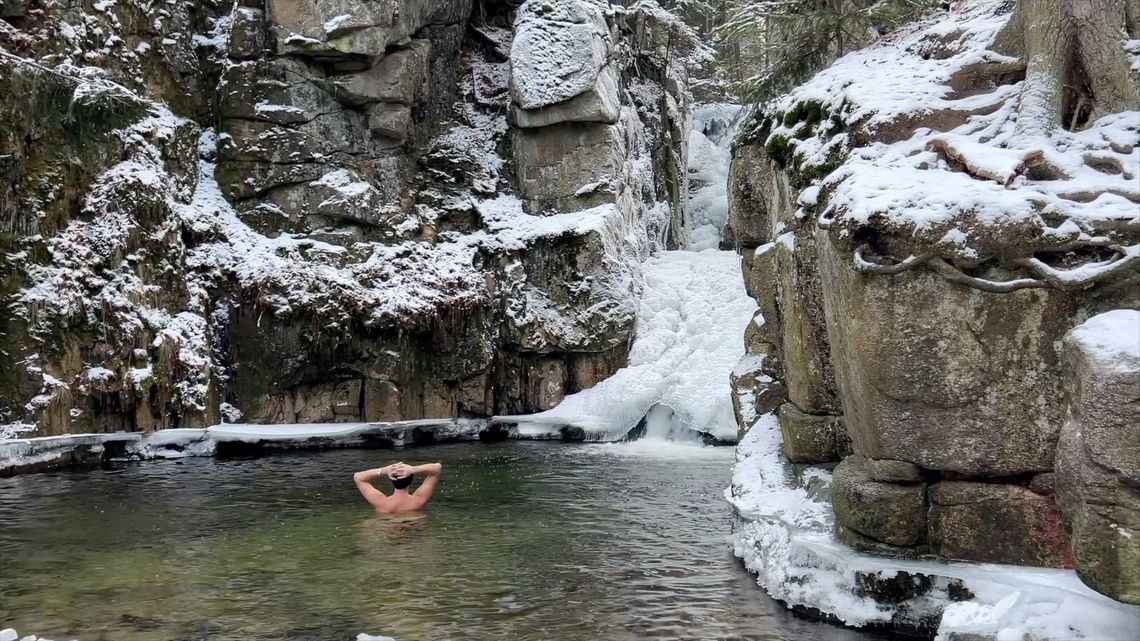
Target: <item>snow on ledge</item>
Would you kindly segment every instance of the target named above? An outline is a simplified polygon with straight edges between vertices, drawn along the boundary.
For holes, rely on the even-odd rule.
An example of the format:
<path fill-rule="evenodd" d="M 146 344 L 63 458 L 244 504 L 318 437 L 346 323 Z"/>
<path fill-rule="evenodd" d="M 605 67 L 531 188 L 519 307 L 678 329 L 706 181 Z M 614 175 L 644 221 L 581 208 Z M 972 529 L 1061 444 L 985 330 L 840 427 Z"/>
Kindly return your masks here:
<path fill-rule="evenodd" d="M 220 443 L 245 443 L 273 449 L 287 449 L 304 446 L 350 447 L 364 444 L 370 438 L 385 439 L 400 447 L 415 442 L 417 429 L 430 434 L 432 442 L 476 440 L 488 422 L 474 419 L 421 419 L 405 421 L 364 423 L 260 425 L 224 424 L 202 429 L 181 428 L 157 430 L 148 434 L 133 432 L 119 432 L 96 434 L 81 434 L 21 439 L 0 439 L 0 474 L 31 466 L 48 465 L 63 459 L 80 448 L 89 448 L 92 453 L 102 453 L 108 444 L 121 444 L 123 448 L 121 458 L 128 460 L 142 460 L 214 455 Z"/>
<path fill-rule="evenodd" d="M 1070 331 L 1067 338 L 1078 345 L 1095 359 L 1122 371 L 1140 371 L 1140 310 L 1117 309 L 1094 316 Z"/>
<path fill-rule="evenodd" d="M 830 473 L 810 466 L 797 474 L 781 455 L 782 439 L 775 414 L 761 416 L 739 443 L 731 486 L 724 495 L 735 511 L 737 524 L 731 537 L 734 552 L 771 596 L 791 606 L 815 608 L 853 627 L 890 622 L 907 604 L 883 604 L 859 593 L 857 573 L 871 573 L 883 578 L 894 578 L 898 572 L 919 573 L 932 577 L 934 588 L 924 597 L 908 605 L 940 620 L 937 639 L 946 640 L 957 634 L 977 634 L 1001 640 L 1019 641 L 1026 638 L 1055 639 L 1129 639 L 1140 626 L 1140 607 L 1119 603 L 1090 589 L 1071 570 L 972 563 L 894 559 L 857 553 L 832 536 L 833 514 L 829 501 L 816 499 L 805 487 L 830 480 Z M 945 588 L 949 580 L 959 580 L 975 597 L 966 601 L 952 602 Z"/>

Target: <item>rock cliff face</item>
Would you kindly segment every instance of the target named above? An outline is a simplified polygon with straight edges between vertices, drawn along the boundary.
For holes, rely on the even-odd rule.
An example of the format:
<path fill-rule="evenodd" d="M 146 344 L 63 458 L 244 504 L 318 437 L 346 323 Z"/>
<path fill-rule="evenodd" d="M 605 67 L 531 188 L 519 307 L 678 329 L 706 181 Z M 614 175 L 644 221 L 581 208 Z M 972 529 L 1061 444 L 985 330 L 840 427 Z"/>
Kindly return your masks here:
<path fill-rule="evenodd" d="M 0 13 L 0 324 L 0 430 L 7 436 L 204 426 L 223 417 L 254 422 L 320 422 L 487 415 L 542 410 L 611 374 L 626 359 L 640 285 L 639 263 L 654 247 L 677 246 L 687 238 L 685 138 L 689 106 L 681 25 L 650 1 L 623 8 L 589 0 L 527 2 L 274 0 L 225 4 L 122 0 L 88 6 L 33 0 L 3 4 Z"/>
<path fill-rule="evenodd" d="M 893 556 L 957 559 L 1076 568 L 1089 585 L 1119 600 L 1136 604 L 1138 494 L 1131 480 L 1140 461 L 1137 445 L 1135 354 L 1140 351 L 1140 331 L 1125 328 L 1118 356 L 1092 355 L 1080 335 L 1105 314 L 1134 315 L 1140 306 L 1140 229 L 1136 224 L 1140 159 L 1136 112 L 1106 114 L 1074 131 L 1057 130 L 1049 139 L 1019 139 L 1011 126 L 1025 63 L 986 50 L 1004 20 L 996 3 L 970 2 L 938 26 L 918 25 L 888 43 L 851 55 L 765 110 L 758 110 L 736 142 L 730 180 L 731 223 L 749 288 L 762 310 L 746 336 L 750 352 L 734 377 L 742 430 L 751 427 L 750 417 L 777 410 L 785 457 L 796 463 L 837 462 L 832 495 L 838 539 L 857 549 Z"/>

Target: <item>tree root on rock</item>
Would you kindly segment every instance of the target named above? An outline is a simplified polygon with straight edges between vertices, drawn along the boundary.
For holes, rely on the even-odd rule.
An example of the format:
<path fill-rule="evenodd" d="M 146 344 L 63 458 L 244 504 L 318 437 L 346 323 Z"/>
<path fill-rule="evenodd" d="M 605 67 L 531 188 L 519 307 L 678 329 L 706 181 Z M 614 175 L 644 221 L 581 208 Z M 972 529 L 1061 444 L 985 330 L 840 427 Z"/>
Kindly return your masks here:
<path fill-rule="evenodd" d="M 1095 238 L 1082 241 L 1075 241 L 1050 251 L 1067 251 L 1087 247 L 1104 247 L 1112 250 L 1117 255 L 1110 260 L 1087 263 L 1071 269 L 1061 269 L 1054 267 L 1035 257 L 1024 258 L 1013 261 L 1014 265 L 1030 272 L 1035 276 L 1001 281 L 976 277 L 967 274 L 947 260 L 932 254 L 912 255 L 900 261 L 890 264 L 869 261 L 864 257 L 868 245 L 861 245 L 853 253 L 853 265 L 856 272 L 883 275 L 896 275 L 924 265 L 947 280 L 975 289 L 991 293 L 1007 293 L 1023 289 L 1048 287 L 1068 291 L 1084 289 L 1101 282 L 1112 279 L 1134 270 L 1140 275 L 1140 245 L 1124 246 L 1110 244 L 1103 238 Z"/>

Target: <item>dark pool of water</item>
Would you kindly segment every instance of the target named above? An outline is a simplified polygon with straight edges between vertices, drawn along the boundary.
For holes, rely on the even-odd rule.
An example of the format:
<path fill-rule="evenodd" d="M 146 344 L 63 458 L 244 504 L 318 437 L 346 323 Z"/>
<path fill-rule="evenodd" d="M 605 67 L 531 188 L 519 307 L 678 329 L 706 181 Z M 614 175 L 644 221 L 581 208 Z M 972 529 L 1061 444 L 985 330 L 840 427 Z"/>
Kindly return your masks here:
<path fill-rule="evenodd" d="M 509 443 L 500 445 L 456 445 L 400 452 L 353 450 L 278 455 L 252 460 L 191 459 L 124 465 L 121 469 L 0 479 L 0 626 L 61 639 L 130 641 L 299 639 L 349 641 L 362 631 L 408 641 L 447 639 L 511 640 L 746 639 L 866 641 L 870 636 L 797 618 L 765 596 L 729 552 L 729 511 L 721 495 L 730 475 L 732 449 L 659 444 L 593 445 Z M 426 514 L 409 518 L 377 517 L 360 498 L 350 478 L 353 471 L 387 464 L 397 455 L 409 461 L 440 460 L 445 466 L 441 487 Z"/>

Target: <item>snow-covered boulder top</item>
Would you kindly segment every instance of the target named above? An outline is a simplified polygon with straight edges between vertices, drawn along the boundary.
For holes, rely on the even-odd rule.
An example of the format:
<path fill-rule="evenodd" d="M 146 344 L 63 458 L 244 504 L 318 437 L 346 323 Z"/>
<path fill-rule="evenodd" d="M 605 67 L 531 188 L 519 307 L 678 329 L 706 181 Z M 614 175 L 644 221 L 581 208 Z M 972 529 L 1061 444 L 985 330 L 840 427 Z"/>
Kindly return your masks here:
<path fill-rule="evenodd" d="M 1092 358 L 1102 363 L 1111 365 L 1115 369 L 1126 372 L 1140 372 L 1140 310 L 1117 309 L 1094 316 L 1070 331 L 1066 338 L 1066 342 L 1077 345 Z"/>
<path fill-rule="evenodd" d="M 1015 127 L 1025 61 L 993 51 L 994 40 L 1009 19 L 1009 4 L 993 0 L 965 0 L 846 56 L 767 107 L 741 133 L 737 144 L 763 144 L 769 157 L 788 172 L 796 188 L 819 187 L 819 205 L 808 208 L 835 241 L 857 242 L 870 227 L 883 236 L 896 260 L 930 254 L 975 265 L 992 258 L 1029 261 L 1036 253 L 1116 245 L 1116 262 L 1140 260 L 1133 236 L 1140 193 L 1140 112 L 1108 113 L 1073 132 L 1059 127 L 1042 136 L 1028 137 Z M 1064 277 L 1030 264 L 1029 270 L 1060 282 Z"/>
<path fill-rule="evenodd" d="M 528 0 L 518 11 L 510 56 L 511 69 L 510 92 L 514 101 L 523 109 L 535 109 L 566 101 L 592 88 L 611 53 L 611 42 L 603 5 L 596 0 Z"/>

